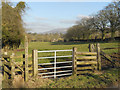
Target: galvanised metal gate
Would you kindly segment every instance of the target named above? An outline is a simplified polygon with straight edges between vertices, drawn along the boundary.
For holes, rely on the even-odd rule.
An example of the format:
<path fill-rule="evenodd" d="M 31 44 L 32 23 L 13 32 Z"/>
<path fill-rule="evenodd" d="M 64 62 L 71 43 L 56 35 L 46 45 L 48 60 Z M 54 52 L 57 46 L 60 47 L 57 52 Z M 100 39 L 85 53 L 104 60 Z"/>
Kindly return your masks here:
<path fill-rule="evenodd" d="M 37 53 L 41 53 L 52 52 L 54 53 L 54 56 L 50 57 L 38 57 L 37 60 L 42 59 L 52 59 L 50 58 L 54 59 L 54 62 L 48 63 L 38 63 L 38 66 L 43 65 L 41 66 L 48 65 L 53 65 L 53 67 L 47 68 L 38 68 L 38 71 L 47 70 L 54 70 L 52 72 L 48 72 L 48 71 L 44 73 L 43 71 L 43 73 L 39 72 L 41 73 L 37 72 L 39 73 L 37 74 L 42 76 L 42 78 L 54 77 L 55 78 L 59 76 L 61 76 L 72 75 L 72 53 L 71 54 L 71 55 L 59 56 L 57 56 L 57 52 L 74 52 L 73 51 L 72 49 L 68 50 L 55 50 L 41 51 L 37 51 Z M 71 61 L 69 61 L 57 62 L 57 58 L 66 58 L 67 57 L 71 57 Z M 59 66 L 58 68 L 57 64 L 63 64 L 64 65 L 65 63 L 69 63 L 70 64 L 66 66 Z M 68 70 L 64 69 L 66 68 L 70 68 Z M 57 69 L 63 69 L 59 71 Z M 54 75 L 49 75 L 52 74 Z"/>

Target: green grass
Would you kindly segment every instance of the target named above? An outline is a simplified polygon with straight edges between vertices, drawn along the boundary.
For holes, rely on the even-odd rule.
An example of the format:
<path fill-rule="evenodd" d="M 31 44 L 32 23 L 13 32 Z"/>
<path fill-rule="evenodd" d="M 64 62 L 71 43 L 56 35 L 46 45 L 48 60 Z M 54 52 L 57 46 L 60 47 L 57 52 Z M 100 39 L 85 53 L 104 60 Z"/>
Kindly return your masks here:
<path fill-rule="evenodd" d="M 85 42 L 87 43 L 75 42 L 30 42 L 29 45 L 29 55 L 32 54 L 32 50 L 35 49 L 39 50 L 37 51 L 48 50 L 60 50 L 73 49 L 71 48 L 76 47 L 78 51 L 83 52 L 88 52 L 89 51 L 88 47 L 89 43 Z M 108 43 L 100 43 L 101 50 L 103 48 L 107 48 L 118 47 L 118 42 L 112 42 Z M 54 56 L 54 53 L 39 53 L 39 56 L 43 57 L 43 56 L 47 57 L 48 56 Z M 113 50 L 104 50 L 105 53 L 111 54 L 119 51 L 116 49 L 117 50 L 112 49 Z M 71 55 L 71 52 L 58 52 L 57 55 Z M 15 54 L 18 56 L 21 56 L 19 55 L 24 54 L 24 51 L 20 52 L 16 52 Z M 31 59 L 33 58 L 29 58 L 29 61 L 33 60 Z M 22 61 L 19 59 L 15 60 L 18 61 Z M 41 60 L 40 62 L 44 62 L 44 61 L 45 60 Z M 45 62 L 49 62 L 49 60 L 46 60 Z M 24 47 L 20 47 L 20 49 L 22 48 Z"/>
<path fill-rule="evenodd" d="M 72 49 L 74 47 L 75 47 L 79 50 L 78 51 L 84 52 L 85 51 L 89 51 L 88 48 L 89 43 L 85 43 L 75 42 L 60 42 L 56 43 L 46 42 L 33 42 L 29 43 L 29 52 L 30 54 L 33 49 L 42 50 L 57 50 Z M 118 42 L 113 42 L 111 43 L 100 43 L 100 47 L 102 48 L 111 47 L 118 47 Z M 111 53 L 115 51 L 117 50 L 112 50 L 110 51 Z"/>

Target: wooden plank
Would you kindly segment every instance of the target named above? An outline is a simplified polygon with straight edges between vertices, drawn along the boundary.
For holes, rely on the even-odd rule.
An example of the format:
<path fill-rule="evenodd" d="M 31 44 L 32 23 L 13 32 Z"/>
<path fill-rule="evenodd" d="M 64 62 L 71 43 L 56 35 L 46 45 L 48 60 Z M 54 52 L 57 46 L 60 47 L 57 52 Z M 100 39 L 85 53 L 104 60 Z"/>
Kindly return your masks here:
<path fill-rule="evenodd" d="M 97 59 L 97 57 L 95 56 L 78 56 L 77 59 Z"/>
<path fill-rule="evenodd" d="M 15 68 L 15 72 L 19 72 L 18 71 L 22 72 L 23 71 L 18 68 Z"/>
<path fill-rule="evenodd" d="M 99 53 L 109 61 L 112 63 L 113 63 L 112 58 L 107 54 L 102 51 Z"/>
<path fill-rule="evenodd" d="M 9 66 L 10 64 L 10 63 L 5 61 L 4 64 L 5 65 Z"/>
<path fill-rule="evenodd" d="M 18 65 L 14 62 L 13 62 L 15 66 L 16 67 L 22 71 L 23 73 L 24 71 L 21 66 Z M 24 69 L 24 64 L 23 67 Z"/>
<path fill-rule="evenodd" d="M 77 55 L 97 55 L 97 52 L 76 52 Z"/>
<path fill-rule="evenodd" d="M 10 72 L 11 70 L 5 66 L 4 67 L 4 72 L 7 72 L 11 74 Z"/>
<path fill-rule="evenodd" d="M 16 68 L 15 71 L 19 71 L 22 72 L 24 71 L 18 68 Z M 33 70 L 32 67 L 29 67 L 28 70 Z"/>
<path fill-rule="evenodd" d="M 15 63 L 19 66 L 23 65 L 23 62 L 17 62 Z"/>
<path fill-rule="evenodd" d="M 2 55 L 3 58 L 10 58 L 10 55 Z"/>
<path fill-rule="evenodd" d="M 7 62 L 9 57 L 10 58 L 10 56 L 8 57 L 4 57 L 9 55 L 7 55 L 6 53 L 6 55 L 2 55 L 4 59 L 2 65 L 3 63 L 3 69 L 4 73 L 3 71 L 3 76 L 5 80 L 8 80 L 9 77 L 7 73 L 11 71 L 7 71 L 10 70 L 6 67 L 5 62 L 6 60 Z"/>
<path fill-rule="evenodd" d="M 92 64 L 97 64 L 97 61 L 77 61 L 77 65 L 81 65 Z"/>
<path fill-rule="evenodd" d="M 15 63 L 19 66 L 23 66 L 23 61 L 21 62 L 17 62 Z M 29 60 L 28 65 L 32 65 L 32 61 L 30 61 Z"/>
<path fill-rule="evenodd" d="M 15 59 L 19 58 L 23 58 L 23 56 L 16 56 L 14 57 Z M 29 55 L 28 56 L 28 57 L 32 57 L 32 54 L 31 54 Z"/>
<path fill-rule="evenodd" d="M 90 69 L 94 69 L 94 67 L 90 66 L 87 66 L 83 67 L 77 67 L 77 70 L 81 70 Z"/>

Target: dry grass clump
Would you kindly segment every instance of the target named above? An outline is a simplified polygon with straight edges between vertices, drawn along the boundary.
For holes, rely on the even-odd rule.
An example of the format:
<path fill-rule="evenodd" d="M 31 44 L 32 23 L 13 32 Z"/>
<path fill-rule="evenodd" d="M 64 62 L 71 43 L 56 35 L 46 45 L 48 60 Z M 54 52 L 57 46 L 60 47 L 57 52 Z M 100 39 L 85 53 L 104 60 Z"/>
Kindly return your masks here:
<path fill-rule="evenodd" d="M 14 78 L 13 82 L 12 83 L 12 87 L 15 88 L 23 88 L 24 86 L 24 78 L 20 75 L 16 75 Z"/>
<path fill-rule="evenodd" d="M 48 78 L 43 79 L 43 78 L 38 77 L 36 78 L 32 78 L 28 80 L 29 81 L 25 83 L 24 88 L 48 88 L 46 87 L 50 85 L 49 84 L 53 82 L 51 79 L 46 79 Z"/>

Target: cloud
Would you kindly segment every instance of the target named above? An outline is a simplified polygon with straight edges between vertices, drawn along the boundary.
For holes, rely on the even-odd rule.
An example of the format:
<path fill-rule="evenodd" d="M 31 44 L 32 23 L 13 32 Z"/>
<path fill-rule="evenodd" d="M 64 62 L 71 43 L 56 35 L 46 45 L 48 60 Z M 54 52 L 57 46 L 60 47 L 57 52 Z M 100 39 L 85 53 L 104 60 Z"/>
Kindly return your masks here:
<path fill-rule="evenodd" d="M 40 20 L 47 21 L 50 19 L 43 17 L 35 17 L 36 20 Z"/>
<path fill-rule="evenodd" d="M 55 28 L 56 27 L 52 24 L 48 22 L 51 22 L 49 18 L 36 16 L 37 15 L 31 15 L 29 19 L 25 20 L 24 23 L 25 23 L 24 26 L 25 27 L 27 32 L 33 32 L 40 33 L 46 31 L 48 31 Z"/>
<path fill-rule="evenodd" d="M 83 18 L 89 18 L 89 16 L 83 15 L 76 15 L 75 19 L 63 19 L 55 20 L 43 17 L 36 17 L 38 16 L 31 17 L 32 19 L 33 17 L 32 22 L 30 18 L 28 21 L 26 21 L 24 27 L 26 28 L 27 32 L 34 32 L 41 33 L 52 30 L 58 28 L 66 28 L 67 26 L 67 28 L 77 24 L 76 22 L 81 20 Z"/>
<path fill-rule="evenodd" d="M 28 30 L 26 31 L 34 32 L 38 32 L 39 33 L 51 30 L 52 29 L 56 28 L 56 27 L 50 24 L 36 21 L 37 22 L 25 22 L 25 26 L 24 27 Z"/>
<path fill-rule="evenodd" d="M 79 15 L 75 18 L 80 19 L 85 18 L 89 18 L 89 16 L 83 15 Z"/>
<path fill-rule="evenodd" d="M 75 25 L 77 21 L 79 21 L 83 18 L 89 18 L 91 16 L 83 15 L 78 15 L 77 14 L 76 19 L 68 19 L 60 20 L 60 23 L 66 24 L 70 24 Z"/>
<path fill-rule="evenodd" d="M 61 20 L 60 23 L 67 24 L 75 24 L 76 20 Z"/>

